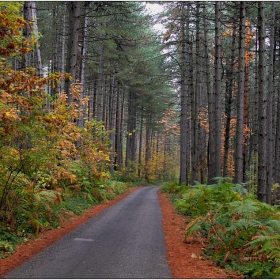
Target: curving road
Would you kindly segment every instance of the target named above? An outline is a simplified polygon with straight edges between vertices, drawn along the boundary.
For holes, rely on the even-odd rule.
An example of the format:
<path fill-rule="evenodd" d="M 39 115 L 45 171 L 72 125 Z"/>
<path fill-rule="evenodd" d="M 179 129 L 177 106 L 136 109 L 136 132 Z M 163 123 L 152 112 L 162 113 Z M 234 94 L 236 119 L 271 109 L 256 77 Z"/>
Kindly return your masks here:
<path fill-rule="evenodd" d="M 167 263 L 165 254 L 166 250 L 162 228 L 162 216 L 157 194 L 158 187 L 145 187 L 137 190 L 123 200 L 107 209 L 57 242 L 35 257 L 10 273 L 4 278 L 80 278 L 146 278 L 171 278 L 171 272 Z"/>

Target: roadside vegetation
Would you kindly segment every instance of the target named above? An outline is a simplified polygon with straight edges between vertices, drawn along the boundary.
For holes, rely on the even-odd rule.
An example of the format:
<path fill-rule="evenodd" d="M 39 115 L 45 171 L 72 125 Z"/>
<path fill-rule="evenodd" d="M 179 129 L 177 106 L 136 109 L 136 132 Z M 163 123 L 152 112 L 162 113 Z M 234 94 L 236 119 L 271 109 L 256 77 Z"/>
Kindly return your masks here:
<path fill-rule="evenodd" d="M 241 185 L 231 183 L 229 178 L 216 178 L 216 183 L 211 185 L 199 184 L 192 186 L 179 185 L 174 182 L 166 183 L 162 189 L 162 193 L 168 193 L 177 211 L 186 216 L 185 242 L 190 242 L 194 238 L 203 243 L 203 255 L 215 262 L 222 267 L 242 273 L 245 278 L 280 278 L 280 212 L 278 207 L 269 205 L 258 201 L 255 194 L 249 192 Z"/>
<path fill-rule="evenodd" d="M 110 139 L 110 134 L 105 128 L 102 122 L 94 120 L 86 121 L 83 127 L 77 125 L 77 121 L 80 117 L 83 104 L 87 102 L 87 98 L 81 98 L 81 84 L 72 84 L 71 93 L 74 103 L 68 104 L 66 95 L 62 92 L 58 92 L 54 95 L 48 94 L 46 90 L 49 86 L 58 83 L 67 76 L 57 73 L 42 77 L 37 74 L 35 69 L 30 67 L 15 71 L 14 63 L 15 59 L 21 59 L 37 44 L 23 37 L 21 29 L 26 23 L 21 16 L 16 15 L 22 6 L 9 3 L 0 13 L 1 30 L 0 35 L 0 88 L 1 92 L 0 101 L 0 258 L 4 258 L 12 254 L 19 243 L 24 242 L 41 231 L 58 228 L 64 220 L 74 215 L 80 215 L 87 207 L 112 199 L 123 192 L 133 184 L 116 181 L 108 170 L 110 151 L 109 147 Z"/>

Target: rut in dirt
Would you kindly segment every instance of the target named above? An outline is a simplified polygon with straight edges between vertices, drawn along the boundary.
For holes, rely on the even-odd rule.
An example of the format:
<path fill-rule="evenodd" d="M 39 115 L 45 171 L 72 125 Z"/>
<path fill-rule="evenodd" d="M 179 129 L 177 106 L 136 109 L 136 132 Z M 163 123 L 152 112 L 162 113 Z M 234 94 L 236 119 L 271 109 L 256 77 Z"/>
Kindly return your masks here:
<path fill-rule="evenodd" d="M 54 244 L 20 267 L 10 272 L 5 278 L 30 278 L 28 279 L 41 278 L 111 278 L 171 278 L 171 272 L 166 260 L 166 249 L 162 227 L 162 215 L 157 194 L 158 187 L 145 187 L 135 191 L 127 197 L 116 204 L 105 210 Z"/>

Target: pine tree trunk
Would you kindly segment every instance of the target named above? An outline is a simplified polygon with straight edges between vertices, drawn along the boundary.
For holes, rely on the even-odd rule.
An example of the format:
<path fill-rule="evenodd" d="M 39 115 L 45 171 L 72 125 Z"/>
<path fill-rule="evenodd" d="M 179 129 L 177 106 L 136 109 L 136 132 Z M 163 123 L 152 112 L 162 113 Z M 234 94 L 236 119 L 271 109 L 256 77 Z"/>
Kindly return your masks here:
<path fill-rule="evenodd" d="M 271 1 L 271 15 L 270 36 L 269 59 L 269 65 L 268 88 L 268 95 L 267 124 L 268 142 L 267 159 L 268 170 L 267 175 L 267 192 L 266 203 L 271 204 L 271 191 L 273 183 L 274 167 L 275 162 L 274 161 L 274 148 L 273 150 L 274 142 L 273 128 L 274 112 L 274 107 L 273 105 L 275 101 L 274 84 L 274 59 L 275 37 L 274 39 L 275 33 L 275 3 Z"/>
<path fill-rule="evenodd" d="M 257 95 L 253 100 L 251 104 L 252 110 L 252 121 L 251 119 L 252 127 L 252 132 L 250 138 L 249 160 L 251 168 L 251 180 L 253 180 L 252 184 L 257 185 L 257 179 L 252 175 L 257 174 L 258 165 L 257 163 L 258 147 L 258 143 L 259 123 L 258 119 L 259 114 L 258 109 L 259 103 L 259 99 Z M 255 67 L 254 72 L 254 84 L 253 88 L 254 92 L 258 93 L 259 78 L 258 75 L 258 62 L 259 60 L 257 55 L 256 54 L 254 63 Z M 256 49 L 258 49 L 258 43 L 256 39 L 255 48 Z M 258 30 L 255 31 L 258 32 Z"/>
<path fill-rule="evenodd" d="M 112 150 L 110 156 L 110 172 L 112 176 L 114 172 L 114 168 L 115 154 L 116 153 L 115 148 L 116 136 L 114 132 L 112 131 L 115 129 L 116 125 L 116 104 L 117 106 L 116 98 L 117 82 L 114 76 L 111 79 L 110 97 L 109 108 L 109 130 L 111 131 L 110 136 L 111 144 L 111 148 Z"/>
<path fill-rule="evenodd" d="M 213 156 L 213 137 L 214 137 L 212 129 L 213 125 L 213 119 L 212 98 L 211 84 L 210 75 L 210 70 L 209 53 L 208 44 L 207 46 L 208 38 L 208 28 L 206 12 L 206 7 L 204 4 L 203 9 L 203 19 L 204 39 L 204 43 L 205 41 L 204 47 L 205 61 L 204 59 L 205 69 L 205 75 L 206 91 L 208 107 L 208 111 L 209 131 L 208 136 L 207 153 L 208 181 L 208 183 L 210 183 L 210 179 L 213 173 L 212 171 L 213 167 L 213 160 L 209 158 Z M 211 145 L 209 144 L 212 143 Z"/>
<path fill-rule="evenodd" d="M 64 11 L 62 19 L 62 36 L 61 53 L 61 72 L 64 73 L 65 73 L 65 64 L 66 44 L 66 17 L 67 3 L 65 2 L 63 6 L 64 6 Z M 65 82 L 63 78 L 62 81 L 60 88 L 62 92 L 63 89 L 65 89 Z"/>
<path fill-rule="evenodd" d="M 80 20 L 80 2 L 76 1 L 78 2 L 67 2 L 68 7 L 69 19 L 69 32 L 68 43 L 67 54 L 66 69 L 66 73 L 70 73 L 72 80 L 68 79 L 65 80 L 65 91 L 68 97 L 68 104 L 71 104 L 73 100 L 72 96 L 70 92 L 70 86 L 76 82 L 77 75 L 78 49 L 79 30 Z"/>
<path fill-rule="evenodd" d="M 190 158 L 191 164 L 191 184 L 194 184 L 194 181 L 197 181 L 197 165 L 196 167 L 197 161 L 197 129 L 197 116 L 196 99 L 196 95 L 197 93 L 194 86 L 194 61 L 193 57 L 195 52 L 192 46 L 193 46 L 192 42 L 188 42 L 189 48 L 188 46 L 189 51 L 188 55 L 189 61 L 189 81 L 188 83 L 190 99 L 191 121 L 190 120 L 191 125 L 191 129 L 190 133 L 191 137 L 191 144 L 190 142 L 191 152 Z"/>
<path fill-rule="evenodd" d="M 188 34 L 188 23 L 186 23 L 186 18 L 188 18 L 189 10 L 189 6 L 185 12 L 185 7 L 186 3 L 182 1 L 181 6 L 181 20 L 180 18 L 181 40 L 181 99 L 180 103 L 181 107 L 180 126 L 180 177 L 179 184 L 188 184 L 187 151 L 187 140 L 188 132 L 187 134 L 188 126 L 187 128 L 188 123 L 187 114 L 188 95 L 187 76 L 188 72 L 187 61 L 187 55 L 186 42 Z"/>
<path fill-rule="evenodd" d="M 265 45 L 265 16 L 264 12 L 265 6 L 263 1 L 258 2 L 258 3 L 258 29 L 259 51 L 259 66 L 258 70 L 259 86 L 259 117 L 258 119 L 259 123 L 258 146 L 258 182 L 257 193 L 258 199 L 262 202 L 267 202 L 267 143 L 267 102 L 266 83 L 266 79 L 265 72 L 266 68 Z"/>
<path fill-rule="evenodd" d="M 98 83 L 97 88 L 96 105 L 96 118 L 99 122 L 100 121 L 102 120 L 103 110 L 103 74 L 104 58 L 104 54 L 103 56 L 104 50 L 103 43 L 100 44 L 102 44 L 100 56 L 99 54 L 99 66 Z"/>
<path fill-rule="evenodd" d="M 275 147 L 275 170 L 274 181 L 279 184 L 280 184 L 280 101 L 280 90 L 278 87 L 278 98 L 277 107 L 276 124 L 276 128 Z"/>
<path fill-rule="evenodd" d="M 243 135 L 244 113 L 244 100 L 245 78 L 245 2 L 240 2 L 239 33 L 239 39 L 238 72 L 238 84 L 237 107 L 237 114 L 236 137 L 235 161 L 235 177 L 234 179 L 235 183 L 243 183 L 244 178 L 243 177 Z"/>
<path fill-rule="evenodd" d="M 206 168 L 205 170 L 206 148 L 206 144 L 207 142 L 206 137 L 206 133 L 205 129 L 202 124 L 200 118 L 203 109 L 207 107 L 207 98 L 205 88 L 203 85 L 203 76 L 204 68 L 202 44 L 201 43 L 203 39 L 202 38 L 200 14 L 201 10 L 201 6 L 200 2 L 197 6 L 197 10 L 196 14 L 198 18 L 196 24 L 197 25 L 196 30 L 196 68 L 197 66 L 196 75 L 196 92 L 197 92 L 196 96 L 197 118 L 197 131 L 198 129 L 197 138 L 198 151 L 197 154 L 197 171 L 198 175 L 197 180 L 200 180 L 201 184 L 205 182 Z M 199 177 L 200 174 L 200 179 Z"/>
<path fill-rule="evenodd" d="M 221 2 L 215 2 L 215 50 L 214 73 L 215 71 L 214 82 L 212 101 L 210 95 L 209 106 L 209 124 L 210 132 L 209 151 L 209 180 L 213 183 L 213 178 L 221 176 Z"/>
<path fill-rule="evenodd" d="M 35 1 L 30 1 L 31 14 L 33 22 L 33 32 L 35 40 L 37 43 L 39 40 L 39 33 L 37 23 L 36 6 Z M 40 77 L 44 76 L 43 75 L 42 62 L 41 56 L 40 45 L 36 43 L 35 47 L 37 61 L 36 66 Z"/>
<path fill-rule="evenodd" d="M 86 88 L 86 83 L 85 85 L 86 79 L 85 75 L 86 69 L 86 63 L 88 48 L 88 40 L 90 21 L 90 17 L 88 16 L 90 11 L 91 2 L 84 2 L 84 11 L 85 15 L 84 20 L 84 24 L 83 28 L 84 30 L 83 35 L 82 54 L 81 70 L 80 79 L 82 87 L 81 98 L 85 98 L 86 96 L 85 90 Z M 86 107 L 85 105 L 81 108 L 82 110 L 82 114 L 80 114 L 78 125 L 82 127 L 84 123 L 84 119 L 86 116 Z"/>
<path fill-rule="evenodd" d="M 249 42 L 245 43 L 245 74 L 244 95 L 244 116 L 243 127 L 245 128 L 249 128 L 249 77 L 249 61 L 250 63 L 249 56 L 250 48 L 250 44 Z M 248 168 L 250 159 L 248 151 L 248 139 L 249 135 L 247 131 L 243 136 L 243 177 L 245 182 L 245 177 L 246 171 Z M 247 37 L 247 31 L 249 30 L 250 32 L 250 26 L 246 26 L 246 30 L 245 32 Z M 246 38 L 245 37 L 245 42 L 246 42 Z"/>
<path fill-rule="evenodd" d="M 152 152 L 151 145 L 151 138 L 152 134 L 151 125 L 151 114 L 149 114 L 146 119 L 146 130 L 145 147 L 145 167 L 144 169 L 145 179 L 148 183 L 150 181 L 149 174 L 149 162 L 151 158 L 151 150 Z"/>
<path fill-rule="evenodd" d="M 58 52 L 60 40 L 59 32 L 60 33 L 58 22 L 58 13 L 57 9 L 54 8 L 52 12 L 52 18 L 53 22 L 52 23 L 53 35 L 52 40 L 53 40 L 52 59 L 52 66 L 51 71 L 52 73 L 56 73 L 59 72 L 59 56 Z M 51 95 L 53 96 L 56 94 L 58 86 L 58 85 L 55 81 L 55 84 L 52 84 L 51 91 Z"/>
<path fill-rule="evenodd" d="M 140 126 L 139 137 L 139 141 L 138 158 L 138 177 L 141 178 L 142 164 L 142 154 L 143 138 L 142 140 L 143 136 L 143 105 L 141 108 Z"/>
<path fill-rule="evenodd" d="M 128 96 L 128 103 L 127 128 L 127 132 L 126 153 L 126 164 L 127 172 L 135 172 L 134 167 L 131 163 L 135 162 L 136 156 L 136 117 L 137 119 L 136 112 L 136 97 L 135 93 L 131 90 L 130 89 Z"/>
<path fill-rule="evenodd" d="M 229 158 L 230 138 L 230 134 L 232 115 L 232 106 L 233 98 L 232 94 L 233 90 L 234 75 L 235 55 L 236 33 L 236 29 L 237 27 L 235 22 L 234 21 L 233 26 L 231 49 L 231 55 L 226 68 L 226 83 L 225 104 L 225 113 L 226 117 L 225 132 L 224 150 L 223 169 L 223 176 L 226 177 L 229 175 L 228 162 Z M 235 12 L 237 14 L 238 11 L 236 7 Z M 233 18 L 235 18 L 239 17 L 236 14 L 235 17 Z"/>
<path fill-rule="evenodd" d="M 116 153 L 115 164 L 115 170 L 119 170 L 124 167 L 123 166 L 123 147 L 122 143 L 123 137 L 123 120 L 124 100 L 124 94 L 121 89 L 119 85 L 118 88 L 117 94 L 116 115 L 116 119 L 115 148 Z"/>
<path fill-rule="evenodd" d="M 39 38 L 38 26 L 37 25 L 36 6 L 35 1 L 26 1 L 24 4 L 24 15 L 25 21 L 26 19 L 28 23 L 24 31 L 24 35 L 31 40 L 33 34 L 35 42 L 38 42 Z M 36 56 L 36 60 L 35 65 L 32 65 L 32 52 L 29 52 L 24 56 L 23 61 L 23 68 L 26 67 L 35 66 L 37 69 L 39 76 L 43 76 L 42 64 L 41 55 L 39 44 L 36 44 L 35 47 Z"/>

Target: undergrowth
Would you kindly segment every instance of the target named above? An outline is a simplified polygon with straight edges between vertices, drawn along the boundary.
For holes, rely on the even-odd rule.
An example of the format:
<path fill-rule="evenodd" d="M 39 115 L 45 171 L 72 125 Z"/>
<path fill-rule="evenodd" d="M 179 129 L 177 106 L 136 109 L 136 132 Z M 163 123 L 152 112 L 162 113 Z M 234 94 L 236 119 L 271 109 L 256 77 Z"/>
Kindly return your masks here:
<path fill-rule="evenodd" d="M 212 185 L 197 184 L 193 186 L 179 186 L 175 183 L 168 183 L 163 186 L 162 191 L 169 193 L 177 211 L 187 216 L 191 219 L 187 225 L 185 231 L 185 243 L 191 237 L 200 238 L 205 243 L 203 254 L 222 267 L 239 272 L 246 278 L 280 278 L 280 212 L 278 208 L 259 201 L 241 185 L 231 183 L 229 178 L 217 178 L 217 183 Z"/>

